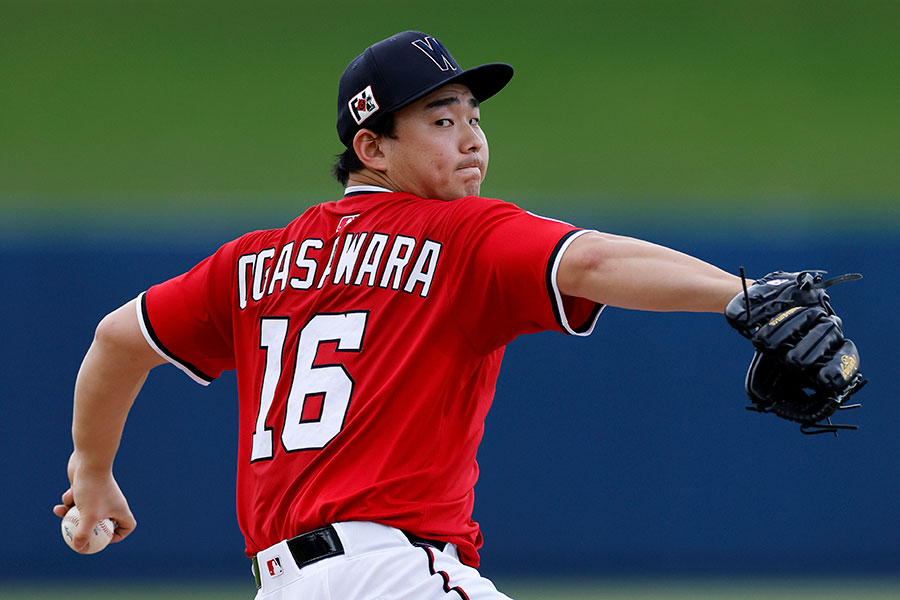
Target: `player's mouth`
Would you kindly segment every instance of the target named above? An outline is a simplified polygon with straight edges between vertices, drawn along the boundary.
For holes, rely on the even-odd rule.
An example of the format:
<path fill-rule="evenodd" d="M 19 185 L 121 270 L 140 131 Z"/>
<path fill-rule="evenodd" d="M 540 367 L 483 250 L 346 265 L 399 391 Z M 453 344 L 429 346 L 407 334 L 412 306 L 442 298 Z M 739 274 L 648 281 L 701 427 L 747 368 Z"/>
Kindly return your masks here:
<path fill-rule="evenodd" d="M 456 169 L 468 175 L 469 174 L 473 175 L 477 174 L 478 178 L 482 176 L 482 165 L 480 160 L 471 160 L 461 163 Z"/>

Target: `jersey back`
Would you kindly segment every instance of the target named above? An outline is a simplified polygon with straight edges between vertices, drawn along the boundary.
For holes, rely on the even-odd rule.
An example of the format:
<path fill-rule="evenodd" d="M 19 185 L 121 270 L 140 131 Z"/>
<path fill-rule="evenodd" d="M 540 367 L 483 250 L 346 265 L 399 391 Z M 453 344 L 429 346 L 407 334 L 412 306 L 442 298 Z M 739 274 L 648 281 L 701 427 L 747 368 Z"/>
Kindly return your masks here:
<path fill-rule="evenodd" d="M 559 294 L 554 276 L 565 247 L 583 231 L 561 222 L 538 217 L 505 202 L 472 196 L 448 203 L 394 192 L 359 195 L 312 207 L 285 228 L 252 232 L 227 244 L 190 271 L 149 289 L 141 298 L 140 320 L 148 340 L 159 352 L 202 384 L 236 367 L 239 398 L 237 512 L 249 556 L 279 541 L 333 522 L 353 520 L 373 521 L 457 544 L 463 562 L 477 566 L 481 535 L 472 517 L 477 453 L 505 345 L 519 334 L 553 329 L 572 334 L 590 333 L 601 306 Z"/>

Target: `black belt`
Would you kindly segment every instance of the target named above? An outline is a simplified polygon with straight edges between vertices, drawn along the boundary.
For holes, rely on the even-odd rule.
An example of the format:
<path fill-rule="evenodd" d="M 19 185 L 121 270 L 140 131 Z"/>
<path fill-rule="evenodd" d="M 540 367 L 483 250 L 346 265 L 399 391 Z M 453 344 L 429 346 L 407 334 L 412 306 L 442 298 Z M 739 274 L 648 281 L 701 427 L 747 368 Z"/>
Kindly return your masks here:
<path fill-rule="evenodd" d="M 287 544 L 292 556 L 298 567 L 302 568 L 323 559 L 344 554 L 343 545 L 334 527 L 330 525 L 287 540 Z M 412 544 L 418 546 L 431 546 L 443 552 L 446 542 L 423 538 L 402 530 L 402 532 Z M 255 555 L 252 560 L 253 573 L 255 577 L 257 589 L 261 587 L 260 569 L 257 557 Z"/>

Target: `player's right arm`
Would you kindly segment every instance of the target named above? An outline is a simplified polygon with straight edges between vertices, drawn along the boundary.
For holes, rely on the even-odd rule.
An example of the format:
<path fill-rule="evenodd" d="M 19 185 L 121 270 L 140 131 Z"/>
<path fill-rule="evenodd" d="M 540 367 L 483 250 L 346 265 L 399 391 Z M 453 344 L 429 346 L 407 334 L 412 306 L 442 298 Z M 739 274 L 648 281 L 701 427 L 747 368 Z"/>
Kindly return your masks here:
<path fill-rule="evenodd" d="M 76 502 L 84 520 L 75 535 L 76 547 L 86 543 L 90 525 L 103 518 L 112 518 L 118 523 L 113 541 L 120 541 L 134 529 L 136 522 L 113 476 L 112 469 L 128 413 L 150 370 L 165 361 L 146 341 L 139 326 L 134 299 L 106 316 L 97 327 L 94 338 L 82 362 L 75 385 L 72 432 L 74 448 L 67 467 L 71 486 L 62 496 L 62 503 L 54 507 L 54 513 L 61 518 Z"/>

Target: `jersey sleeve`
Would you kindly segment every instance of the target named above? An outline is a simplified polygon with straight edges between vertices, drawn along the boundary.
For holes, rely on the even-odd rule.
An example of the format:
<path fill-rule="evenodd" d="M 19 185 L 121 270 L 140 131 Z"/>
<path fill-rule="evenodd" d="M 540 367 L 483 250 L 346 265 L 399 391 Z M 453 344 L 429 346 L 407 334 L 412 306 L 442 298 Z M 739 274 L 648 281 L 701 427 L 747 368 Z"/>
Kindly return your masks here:
<path fill-rule="evenodd" d="M 200 384 L 207 385 L 223 372 L 234 368 L 235 362 L 231 315 L 234 294 L 235 268 L 235 242 L 230 242 L 187 272 L 150 288 L 138 298 L 137 307 L 139 324 L 146 340 L 159 354 Z"/>
<path fill-rule="evenodd" d="M 557 286 L 557 273 L 562 256 L 573 240 L 589 231 L 564 222 L 537 216 L 509 203 L 481 198 L 462 199 L 454 221 L 466 224 L 459 227 L 467 253 L 455 291 L 454 309 L 458 321 L 479 350 L 486 352 L 508 343 L 518 335 L 553 329 L 571 335 L 587 336 L 592 332 L 603 306 L 587 299 L 562 295 Z"/>

